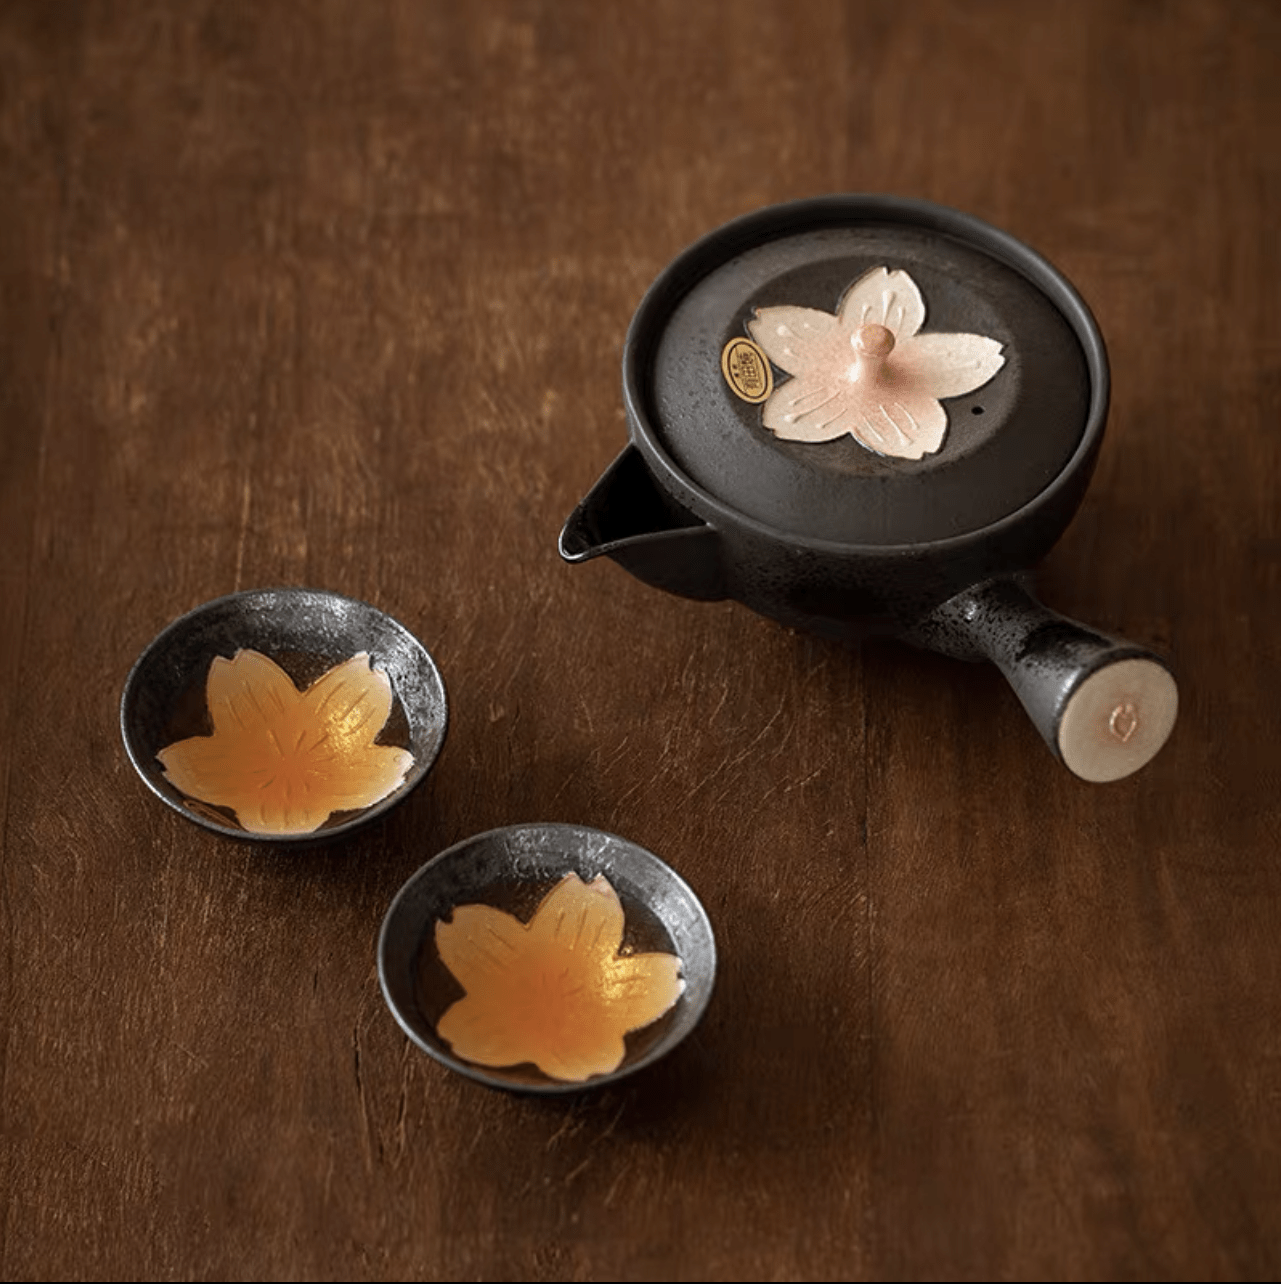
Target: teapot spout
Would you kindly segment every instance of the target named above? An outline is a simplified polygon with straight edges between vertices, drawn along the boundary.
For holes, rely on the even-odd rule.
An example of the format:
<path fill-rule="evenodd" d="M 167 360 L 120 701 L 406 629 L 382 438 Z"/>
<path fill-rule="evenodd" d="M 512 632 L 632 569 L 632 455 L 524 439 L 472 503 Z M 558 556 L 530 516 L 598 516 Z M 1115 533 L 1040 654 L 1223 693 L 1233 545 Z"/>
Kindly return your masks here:
<path fill-rule="evenodd" d="M 632 443 L 621 452 L 569 517 L 559 537 L 559 552 L 565 561 L 577 564 L 605 554 L 643 582 L 672 593 L 697 600 L 722 600 L 727 594 L 717 529 L 693 515 L 664 493 L 655 482 L 637 448 Z"/>

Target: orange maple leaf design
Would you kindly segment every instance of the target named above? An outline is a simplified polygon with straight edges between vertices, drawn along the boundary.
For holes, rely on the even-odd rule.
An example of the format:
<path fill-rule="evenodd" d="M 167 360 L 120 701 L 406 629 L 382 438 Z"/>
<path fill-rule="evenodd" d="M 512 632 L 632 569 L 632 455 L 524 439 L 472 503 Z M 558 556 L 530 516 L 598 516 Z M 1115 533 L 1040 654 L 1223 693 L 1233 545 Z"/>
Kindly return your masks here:
<path fill-rule="evenodd" d="M 332 812 L 365 808 L 387 797 L 402 783 L 414 759 L 406 749 L 373 744 L 391 712 L 391 682 L 385 673 L 371 666 L 368 653 L 361 652 L 331 669 L 301 693 L 274 660 L 253 650 L 239 650 L 231 660 L 215 657 L 207 678 L 207 701 L 215 734 L 178 741 L 157 752 L 167 779 L 187 796 L 232 809 L 245 830 L 266 834 L 304 834 L 318 829 Z"/>
<path fill-rule="evenodd" d="M 624 1034 L 650 1024 L 670 1009 L 684 990 L 679 957 L 658 953 L 619 956 L 625 920 L 619 897 L 603 874 L 587 884 L 571 872 L 543 900 L 529 924 L 487 905 L 456 906 L 451 921 L 438 922 L 435 935 L 439 956 L 467 992 L 441 1017 L 436 1030 L 458 1055 L 477 1064 L 499 1067 L 531 1062 L 552 1078 L 575 1082 L 616 1070 L 625 1057 Z"/>

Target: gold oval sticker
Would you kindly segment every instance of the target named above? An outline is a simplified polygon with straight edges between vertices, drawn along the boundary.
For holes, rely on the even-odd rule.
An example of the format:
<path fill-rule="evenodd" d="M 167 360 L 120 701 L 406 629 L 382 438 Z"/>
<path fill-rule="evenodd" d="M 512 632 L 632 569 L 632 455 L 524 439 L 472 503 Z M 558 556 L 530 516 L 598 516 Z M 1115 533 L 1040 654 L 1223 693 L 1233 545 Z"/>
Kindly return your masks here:
<path fill-rule="evenodd" d="M 764 352 L 751 340 L 745 337 L 737 337 L 729 341 L 721 353 L 721 367 L 726 381 L 739 398 L 750 403 L 761 403 L 769 397 L 773 389 L 773 378 L 770 364 Z"/>

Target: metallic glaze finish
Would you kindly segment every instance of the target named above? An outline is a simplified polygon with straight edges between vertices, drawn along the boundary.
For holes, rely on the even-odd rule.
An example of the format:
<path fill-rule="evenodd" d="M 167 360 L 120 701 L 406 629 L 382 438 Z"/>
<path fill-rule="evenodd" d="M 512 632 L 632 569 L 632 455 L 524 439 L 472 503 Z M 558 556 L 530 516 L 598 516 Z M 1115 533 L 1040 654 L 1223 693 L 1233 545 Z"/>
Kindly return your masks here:
<path fill-rule="evenodd" d="M 535 1094 L 558 1094 L 596 1089 L 639 1071 L 672 1051 L 697 1026 L 711 998 L 717 966 L 714 932 L 699 898 L 674 870 L 647 849 L 611 833 L 578 825 L 546 823 L 507 826 L 478 834 L 444 850 L 413 874 L 390 904 L 380 932 L 377 955 L 380 984 L 386 1003 L 402 1029 L 417 1046 L 447 1067 L 488 1086 Z M 626 1059 L 616 1071 L 578 1083 L 552 1079 L 531 1065 L 495 1068 L 476 1065 L 457 1057 L 435 1029 L 441 1016 L 464 991 L 435 954 L 434 926 L 461 904 L 486 902 L 526 920 L 535 906 L 524 902 L 528 891 L 535 902 L 570 871 L 586 882 L 604 874 L 622 900 L 626 914 L 625 950 L 641 922 L 650 935 L 639 940 L 639 948 L 675 953 L 681 960 L 685 987 L 675 1006 L 653 1024 L 626 1036 Z"/>
<path fill-rule="evenodd" d="M 123 687 L 120 712 L 121 735 L 132 763 L 149 790 L 186 818 L 228 838 L 285 846 L 317 845 L 344 836 L 374 820 L 407 796 L 427 775 L 443 744 L 447 728 L 447 696 L 439 670 L 424 645 L 400 623 L 367 603 L 332 592 L 299 588 L 274 588 L 239 592 L 205 603 L 166 626 L 139 656 Z M 291 652 L 316 658 L 320 671 L 366 650 L 374 666 L 386 671 L 408 728 L 408 747 L 415 760 L 402 785 L 384 800 L 355 814 L 339 814 L 312 833 L 283 835 L 248 832 L 210 808 L 187 799 L 167 779 L 155 754 L 173 739 L 172 725 L 185 698 L 203 684 L 214 656 L 232 657 L 239 649 L 253 649 L 275 658 Z"/>

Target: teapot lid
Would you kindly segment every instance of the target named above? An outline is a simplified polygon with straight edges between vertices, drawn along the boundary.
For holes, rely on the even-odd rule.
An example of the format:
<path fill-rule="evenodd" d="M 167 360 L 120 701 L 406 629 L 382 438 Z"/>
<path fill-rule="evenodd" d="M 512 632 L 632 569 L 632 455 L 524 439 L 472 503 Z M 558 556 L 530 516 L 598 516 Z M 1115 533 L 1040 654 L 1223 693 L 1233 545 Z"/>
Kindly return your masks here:
<path fill-rule="evenodd" d="M 655 281 L 633 319 L 625 349 L 625 395 L 632 434 L 678 488 L 794 538 L 854 545 L 912 545 L 969 534 L 1002 519 L 1038 496 L 1068 464 L 1087 435 L 1100 436 L 1108 398 L 1108 371 L 1101 337 L 1086 306 L 1061 274 L 1021 242 L 968 215 L 924 202 L 884 196 L 837 196 L 767 208 L 716 230 L 681 254 Z"/>

